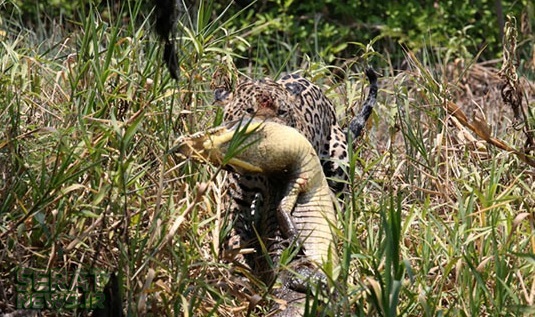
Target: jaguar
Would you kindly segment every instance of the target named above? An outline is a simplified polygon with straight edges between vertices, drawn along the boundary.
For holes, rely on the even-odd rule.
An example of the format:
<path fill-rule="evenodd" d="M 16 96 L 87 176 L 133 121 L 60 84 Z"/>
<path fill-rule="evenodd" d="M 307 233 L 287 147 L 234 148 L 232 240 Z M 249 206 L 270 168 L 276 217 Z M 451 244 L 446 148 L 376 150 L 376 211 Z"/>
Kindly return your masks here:
<path fill-rule="evenodd" d="M 268 117 L 272 121 L 295 128 L 310 142 L 320 159 L 323 171 L 328 181 L 329 186 L 333 193 L 345 192 L 347 181 L 348 150 L 347 133 L 339 124 L 333 104 L 317 85 L 297 74 L 288 74 L 276 81 L 268 78 L 260 80 L 247 80 L 236 85 L 234 89 L 228 88 L 228 83 L 214 89 L 215 103 L 223 108 L 224 122 L 234 122 L 245 118 Z M 269 194 L 269 183 L 265 175 L 240 175 L 236 173 L 229 173 L 225 187 L 226 192 L 224 204 L 231 224 L 231 229 L 222 251 L 223 257 L 249 266 L 254 273 L 262 270 L 263 265 L 258 264 L 258 259 L 262 257 L 257 240 L 258 233 L 255 227 L 255 220 L 264 209 L 273 207 L 263 205 L 265 196 Z M 377 75 L 372 68 L 366 70 L 366 75 L 370 83 L 370 89 L 361 111 L 349 124 L 349 130 L 353 139 L 358 139 L 377 99 Z M 277 239 L 278 234 L 268 233 L 275 238 L 272 243 L 274 247 L 266 246 L 268 251 L 279 253 L 282 247 L 281 241 L 284 237 L 284 233 Z M 254 249 L 256 253 L 242 253 L 242 249 Z"/>

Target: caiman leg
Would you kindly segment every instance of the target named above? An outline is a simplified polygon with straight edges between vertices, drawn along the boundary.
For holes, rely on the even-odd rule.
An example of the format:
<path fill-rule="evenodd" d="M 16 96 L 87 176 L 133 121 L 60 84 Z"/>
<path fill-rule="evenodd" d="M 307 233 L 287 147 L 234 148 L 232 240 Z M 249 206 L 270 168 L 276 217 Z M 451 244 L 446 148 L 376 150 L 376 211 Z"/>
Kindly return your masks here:
<path fill-rule="evenodd" d="M 304 252 L 305 250 L 302 244 L 299 240 L 299 233 L 297 227 L 293 221 L 291 213 L 297 202 L 298 196 L 306 190 L 307 179 L 306 175 L 302 175 L 294 181 L 289 183 L 286 193 L 277 208 L 277 212 L 276 214 L 278 223 L 282 233 L 285 237 L 299 249 L 300 249 Z"/>

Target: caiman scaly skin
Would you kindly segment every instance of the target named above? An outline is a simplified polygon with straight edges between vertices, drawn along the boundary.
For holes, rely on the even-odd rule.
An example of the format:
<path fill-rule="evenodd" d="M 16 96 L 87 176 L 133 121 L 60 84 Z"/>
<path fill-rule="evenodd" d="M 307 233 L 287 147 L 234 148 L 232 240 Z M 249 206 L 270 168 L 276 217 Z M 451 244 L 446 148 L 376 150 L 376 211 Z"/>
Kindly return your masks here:
<path fill-rule="evenodd" d="M 283 288 L 289 288 L 280 292 L 285 293 L 296 291 L 305 293 L 311 281 L 318 283 L 327 283 L 322 268 L 331 270 L 338 265 L 338 258 L 331 226 L 337 225 L 332 195 L 317 154 L 310 142 L 295 129 L 275 122 L 267 121 L 253 120 L 248 122 L 234 122 L 203 132 L 181 137 L 175 141 L 175 145 L 171 151 L 200 162 L 208 162 L 243 175 L 260 174 L 265 175 L 270 181 L 270 192 L 265 194 L 271 200 L 268 205 L 275 210 L 276 224 L 268 224 L 270 215 L 260 215 L 261 220 L 255 225 L 260 228 L 258 232 L 279 230 L 283 237 L 300 248 L 299 255 L 290 265 L 291 270 L 297 272 L 299 277 L 285 272 L 281 273 Z M 277 252 L 270 249 L 269 244 L 280 248 L 281 243 L 265 241 L 269 252 Z M 300 313 L 288 314 L 291 310 L 278 316 L 295 316 Z"/>

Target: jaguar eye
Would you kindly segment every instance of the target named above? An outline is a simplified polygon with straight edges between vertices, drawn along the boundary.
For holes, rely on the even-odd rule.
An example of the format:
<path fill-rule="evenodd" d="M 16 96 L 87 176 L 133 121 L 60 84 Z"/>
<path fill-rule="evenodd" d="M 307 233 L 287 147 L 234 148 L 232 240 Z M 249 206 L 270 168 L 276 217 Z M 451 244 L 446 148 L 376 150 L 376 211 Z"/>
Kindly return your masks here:
<path fill-rule="evenodd" d="M 284 115 L 288 112 L 285 110 L 280 109 L 277 111 L 277 115 L 280 116 Z"/>
<path fill-rule="evenodd" d="M 250 114 L 254 113 L 254 108 L 248 108 L 247 107 L 246 112 Z"/>

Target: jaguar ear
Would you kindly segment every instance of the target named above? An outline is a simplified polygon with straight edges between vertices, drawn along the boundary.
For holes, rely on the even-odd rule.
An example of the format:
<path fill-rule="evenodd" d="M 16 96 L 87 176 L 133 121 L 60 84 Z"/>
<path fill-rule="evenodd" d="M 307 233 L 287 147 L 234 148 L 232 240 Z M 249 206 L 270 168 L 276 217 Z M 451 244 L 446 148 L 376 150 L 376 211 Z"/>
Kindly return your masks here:
<path fill-rule="evenodd" d="M 210 88 L 214 94 L 214 104 L 222 106 L 231 101 L 232 97 L 233 86 L 233 82 L 238 81 L 233 78 L 232 71 L 225 67 L 218 67 L 212 76 L 210 84 Z"/>
<path fill-rule="evenodd" d="M 232 93 L 225 88 L 216 88 L 214 91 L 214 104 L 219 105 L 225 104 L 229 102 L 232 98 Z"/>

